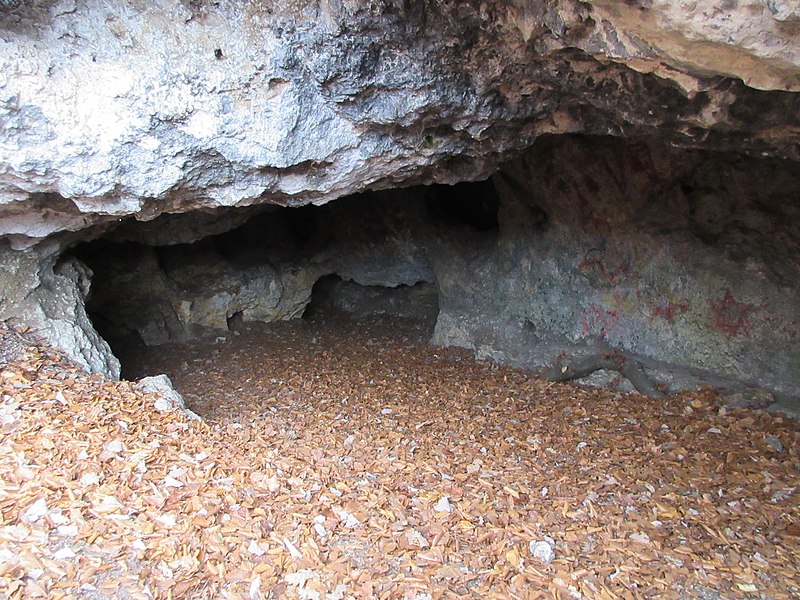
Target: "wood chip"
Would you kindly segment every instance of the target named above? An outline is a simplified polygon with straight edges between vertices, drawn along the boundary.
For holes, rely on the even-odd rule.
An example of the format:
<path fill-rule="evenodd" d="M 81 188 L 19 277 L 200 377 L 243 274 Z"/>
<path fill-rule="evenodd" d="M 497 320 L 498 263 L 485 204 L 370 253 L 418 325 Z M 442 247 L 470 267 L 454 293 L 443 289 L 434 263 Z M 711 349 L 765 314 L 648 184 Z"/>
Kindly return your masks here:
<path fill-rule="evenodd" d="M 527 372 L 476 361 L 462 350 L 426 347 L 427 330 L 409 321 L 327 319 L 248 327 L 222 341 L 143 349 L 125 366 L 142 375 L 167 372 L 201 423 L 178 411 L 158 412 L 152 397 L 130 384 L 86 375 L 52 350 L 29 341 L 0 372 L 0 597 L 386 598 L 636 598 L 758 595 L 775 598 L 800 597 L 797 551 L 800 536 L 798 423 L 760 410 L 720 409 L 719 399 L 710 389 L 656 400 L 535 380 Z"/>

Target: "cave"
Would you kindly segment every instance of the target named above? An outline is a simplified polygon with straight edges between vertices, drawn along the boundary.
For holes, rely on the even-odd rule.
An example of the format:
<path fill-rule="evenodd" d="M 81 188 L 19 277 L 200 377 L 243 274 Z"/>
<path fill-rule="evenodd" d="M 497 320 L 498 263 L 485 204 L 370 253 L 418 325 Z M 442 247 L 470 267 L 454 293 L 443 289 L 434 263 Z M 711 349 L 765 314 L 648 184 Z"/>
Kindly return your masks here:
<path fill-rule="evenodd" d="M 196 242 L 180 243 L 150 237 L 147 232 L 160 226 L 158 220 L 144 227 L 128 221 L 98 239 L 76 245 L 59 258 L 63 264 L 77 259 L 91 271 L 91 291 L 86 300 L 86 310 L 95 328 L 125 365 L 125 358 L 149 346 L 213 338 L 251 322 L 265 323 L 302 318 L 329 311 L 360 317 L 383 315 L 426 322 L 432 332 L 438 313 L 438 296 L 431 261 L 427 258 L 428 242 L 445 233 L 471 240 L 475 235 L 490 236 L 497 227 L 497 195 L 489 181 L 452 186 L 427 186 L 347 197 L 333 206 L 267 209 L 254 212 L 230 231 L 205 235 L 194 227 Z M 456 194 L 465 202 L 455 203 Z"/>
<path fill-rule="evenodd" d="M 448 597 L 796 597 L 800 592 L 797 446 L 800 402 L 800 8 L 793 1 L 693 2 L 585 0 L 302 0 L 287 2 L 168 0 L 146 3 L 0 1 L 0 429 L 0 480 L 11 482 L 3 508 L 0 596 L 46 597 L 59 589 L 47 569 L 62 560 L 75 597 L 425 598 Z M 25 562 L 46 549 L 56 562 Z"/>
<path fill-rule="evenodd" d="M 797 401 L 797 302 L 793 290 L 798 280 L 797 198 L 800 188 L 797 172 L 778 159 L 743 157 L 740 153 L 676 150 L 650 139 L 622 141 L 604 137 L 564 136 L 545 138 L 482 181 L 420 186 L 361 193 L 322 206 L 233 208 L 204 214 L 168 215 L 143 223 L 128 219 L 93 240 L 68 248 L 59 260 L 65 265 L 76 259 L 92 273 L 86 307 L 93 324 L 119 357 L 131 355 L 130 349 L 225 335 L 236 324 L 309 318 L 324 309 L 353 316 L 383 315 L 427 321 L 432 344 L 470 348 L 478 357 L 559 377 L 558 369 L 613 352 L 645 374 L 650 395 L 712 385 L 731 391 L 766 390 L 788 406 Z M 632 389 L 607 360 L 600 367 L 574 375 L 586 383 Z"/>

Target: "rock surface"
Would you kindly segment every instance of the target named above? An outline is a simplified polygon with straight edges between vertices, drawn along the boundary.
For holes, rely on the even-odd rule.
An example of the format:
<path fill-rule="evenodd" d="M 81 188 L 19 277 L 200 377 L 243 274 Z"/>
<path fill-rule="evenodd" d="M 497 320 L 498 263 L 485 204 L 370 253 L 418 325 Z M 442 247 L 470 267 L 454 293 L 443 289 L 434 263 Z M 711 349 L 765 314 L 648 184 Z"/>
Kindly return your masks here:
<path fill-rule="evenodd" d="M 507 153 L 525 148 L 543 133 L 580 132 L 628 136 L 655 133 L 679 145 L 737 148 L 800 158 L 796 145 L 800 103 L 794 94 L 756 91 L 800 89 L 800 49 L 796 6 L 789 2 L 665 2 L 490 1 L 479 3 L 328 0 L 287 2 L 223 2 L 160 0 L 140 6 L 85 0 L 16 4 L 0 11 L 0 117 L 0 231 L 19 249 L 59 232 L 76 231 L 131 215 L 144 222 L 160 214 L 223 206 L 322 203 L 360 190 L 412 183 L 450 182 L 487 177 Z"/>
<path fill-rule="evenodd" d="M 91 371 L 118 377 L 120 373 L 119 361 L 114 357 L 107 342 L 97 334 L 85 310 L 84 301 L 89 291 L 91 272 L 79 261 L 70 259 L 58 262 L 58 256 L 51 246 L 41 245 L 37 249 L 21 252 L 9 249 L 6 244 L 0 241 L 0 291 L 0 319 L 15 327 L 31 328 L 41 338 L 66 352 L 71 359 Z"/>
<path fill-rule="evenodd" d="M 136 383 L 136 387 L 145 394 L 152 394 L 156 396 L 153 406 L 158 412 L 181 411 L 191 419 L 200 420 L 200 417 L 186 407 L 185 403 L 180 393 L 176 391 L 169 377 L 165 374 L 143 377 Z"/>
<path fill-rule="evenodd" d="M 94 269 L 91 310 L 152 344 L 227 328 L 229 319 L 278 320 L 302 315 L 319 278 L 333 274 L 360 286 L 436 286 L 439 310 L 435 342 L 470 347 L 480 356 L 530 366 L 549 364 L 560 352 L 581 353 L 601 343 L 636 357 L 672 386 L 674 364 L 766 387 L 779 395 L 800 397 L 798 332 L 800 104 L 800 22 L 796 1 L 778 0 L 727 2 L 485 0 L 481 3 L 330 0 L 285 2 L 157 0 L 143 5 L 63 0 L 48 2 L 5 2 L 0 7 L 0 318 L 31 327 L 88 369 L 117 376 L 119 365 L 83 310 Z M 458 213 L 460 187 L 450 200 L 394 187 L 482 180 L 493 174 L 494 191 L 481 190 L 485 202 Z M 78 244 L 102 237 L 109 243 L 127 242 L 116 263 Z M 326 205 L 313 214 L 310 207 L 368 190 L 388 190 Z"/>
<path fill-rule="evenodd" d="M 502 198 L 498 238 L 481 247 L 471 241 L 461 242 L 452 251 L 435 253 L 441 310 L 434 339 L 439 344 L 465 346 L 490 359 L 522 365 L 545 364 L 561 352 L 590 352 L 594 340 L 648 360 L 663 360 L 742 381 L 750 381 L 789 396 L 800 397 L 800 346 L 796 343 L 800 324 L 800 301 L 796 292 L 800 279 L 800 171 L 772 159 L 744 160 L 737 154 L 678 151 L 649 143 L 559 137 L 547 141 L 508 166 L 495 178 Z"/>

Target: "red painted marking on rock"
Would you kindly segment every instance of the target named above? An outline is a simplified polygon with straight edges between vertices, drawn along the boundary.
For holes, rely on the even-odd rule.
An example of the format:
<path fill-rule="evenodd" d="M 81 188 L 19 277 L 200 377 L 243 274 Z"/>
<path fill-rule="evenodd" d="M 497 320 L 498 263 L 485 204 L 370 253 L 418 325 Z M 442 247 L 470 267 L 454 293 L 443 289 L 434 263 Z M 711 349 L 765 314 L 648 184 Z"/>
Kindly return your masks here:
<path fill-rule="evenodd" d="M 708 302 L 714 314 L 714 318 L 712 322 L 712 326 L 725 335 L 728 340 L 740 335 L 750 333 L 752 325 L 749 319 L 758 306 L 753 304 L 738 302 L 728 290 L 725 295 L 720 299 Z"/>

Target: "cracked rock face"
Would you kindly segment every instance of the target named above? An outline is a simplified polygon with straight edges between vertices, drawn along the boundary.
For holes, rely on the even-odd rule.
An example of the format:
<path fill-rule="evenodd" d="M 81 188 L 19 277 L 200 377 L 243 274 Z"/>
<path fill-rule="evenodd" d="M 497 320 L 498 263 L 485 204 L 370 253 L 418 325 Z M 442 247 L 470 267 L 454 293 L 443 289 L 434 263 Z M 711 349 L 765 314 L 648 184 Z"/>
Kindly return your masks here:
<path fill-rule="evenodd" d="M 797 179 L 800 145 L 800 11 L 795 0 L 694 1 L 370 0 L 164 0 L 110 3 L 93 0 L 14 0 L 0 3 L 0 125 L 0 318 L 33 327 L 91 370 L 117 375 L 120 367 L 87 318 L 83 305 L 93 273 L 70 253 L 77 243 L 93 239 L 144 244 L 129 257 L 129 269 L 102 273 L 130 290 L 129 299 L 158 298 L 149 316 L 132 309 L 125 325 L 150 342 L 183 339 L 205 329 L 224 329 L 232 315 L 270 320 L 302 314 L 316 280 L 333 273 L 364 286 L 435 285 L 440 311 L 435 340 L 471 347 L 484 356 L 528 365 L 541 363 L 548 352 L 597 338 L 645 359 L 669 359 L 799 396 L 796 378 L 786 375 L 799 319 L 797 300 L 786 299 L 786 290 L 797 289 Z M 234 265 L 225 256 L 184 253 L 178 246 L 225 234 L 278 207 L 318 205 L 363 191 L 484 180 L 492 175 L 501 203 L 497 235 L 462 236 L 425 221 L 407 197 L 404 233 L 378 227 L 374 244 L 342 225 L 337 244 L 323 238 L 263 264 Z M 596 141 L 603 136 L 637 140 L 630 145 Z M 393 214 L 375 214 L 375 223 L 392 223 Z M 340 301 L 347 303 L 353 288 L 340 287 Z M 280 231 L 267 228 L 261 235 L 280 238 Z M 147 272 L 147 286 L 131 275 Z M 762 343 L 768 358 L 755 356 Z"/>
<path fill-rule="evenodd" d="M 66 0 L 54 2 L 15 2 L 0 12 L 0 118 L 0 231 L 19 249 L 59 232 L 81 230 L 131 215 L 146 221 L 159 214 L 266 202 L 292 205 L 323 202 L 368 188 L 485 178 L 508 153 L 527 147 L 541 133 L 578 132 L 619 135 L 655 133 L 677 144 L 724 147 L 798 157 L 796 145 L 800 111 L 795 95 L 757 91 L 800 89 L 800 49 L 796 6 L 790 2 L 597 2 L 557 1 L 414 2 L 353 0 L 228 2 L 160 0 L 143 4 Z"/>

